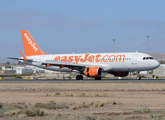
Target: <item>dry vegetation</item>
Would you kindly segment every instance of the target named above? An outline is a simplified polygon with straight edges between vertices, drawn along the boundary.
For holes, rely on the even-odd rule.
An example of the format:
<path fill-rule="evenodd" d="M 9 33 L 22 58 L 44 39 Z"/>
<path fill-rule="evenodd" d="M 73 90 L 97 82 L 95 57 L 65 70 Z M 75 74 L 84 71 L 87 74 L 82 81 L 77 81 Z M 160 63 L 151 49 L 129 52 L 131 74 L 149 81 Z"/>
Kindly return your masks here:
<path fill-rule="evenodd" d="M 0 83 L 0 119 L 5 120 L 10 119 L 15 120 L 19 119 L 24 120 L 35 119 L 62 120 L 137 120 L 141 119 L 152 120 L 164 120 L 165 112 L 165 96 L 164 98 L 165 90 L 165 83 Z"/>

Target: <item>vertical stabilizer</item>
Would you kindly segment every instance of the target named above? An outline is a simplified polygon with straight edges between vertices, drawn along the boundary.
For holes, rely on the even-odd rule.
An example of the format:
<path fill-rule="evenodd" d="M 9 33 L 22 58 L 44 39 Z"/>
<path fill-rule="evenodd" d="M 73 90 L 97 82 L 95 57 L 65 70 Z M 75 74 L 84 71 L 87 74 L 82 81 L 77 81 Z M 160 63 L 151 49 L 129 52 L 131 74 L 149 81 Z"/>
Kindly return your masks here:
<path fill-rule="evenodd" d="M 45 55 L 47 54 L 43 53 L 36 43 L 28 32 L 27 30 L 21 30 L 21 34 L 24 47 L 26 57 L 27 56 L 41 55 Z"/>

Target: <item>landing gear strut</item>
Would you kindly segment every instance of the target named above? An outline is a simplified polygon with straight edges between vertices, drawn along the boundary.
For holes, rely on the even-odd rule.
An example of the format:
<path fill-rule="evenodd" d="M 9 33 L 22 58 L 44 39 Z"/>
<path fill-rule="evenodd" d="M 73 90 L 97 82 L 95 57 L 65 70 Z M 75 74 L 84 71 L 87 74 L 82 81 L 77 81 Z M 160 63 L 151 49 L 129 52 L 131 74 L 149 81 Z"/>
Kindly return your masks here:
<path fill-rule="evenodd" d="M 138 71 L 137 76 L 136 80 L 137 78 L 137 80 L 141 80 L 140 74 L 139 76 L 140 71 Z"/>
<path fill-rule="evenodd" d="M 76 78 L 76 80 L 83 80 L 83 76 L 81 75 L 77 75 Z"/>

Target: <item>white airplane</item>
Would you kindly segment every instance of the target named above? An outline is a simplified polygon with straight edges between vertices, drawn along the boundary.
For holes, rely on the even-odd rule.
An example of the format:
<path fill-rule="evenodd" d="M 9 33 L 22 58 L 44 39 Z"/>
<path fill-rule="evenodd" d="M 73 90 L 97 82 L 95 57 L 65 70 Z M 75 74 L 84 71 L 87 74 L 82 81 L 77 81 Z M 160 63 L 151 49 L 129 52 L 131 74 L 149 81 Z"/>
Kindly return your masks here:
<path fill-rule="evenodd" d="M 83 80 L 83 76 L 81 75 L 85 75 L 89 77 L 95 78 L 95 80 L 101 80 L 101 76 L 103 72 L 110 73 L 108 74 L 112 74 L 115 76 L 124 77 L 128 75 L 130 71 L 136 71 L 138 72 L 137 79 L 140 80 L 141 78 L 139 74 L 140 71 L 152 70 L 160 66 L 159 62 L 154 59 L 149 55 L 144 53 L 133 52 L 123 53 L 96 53 L 76 54 L 46 54 L 43 52 L 41 50 L 33 39 L 30 35 L 27 30 L 21 30 L 21 34 L 23 42 L 25 52 L 25 56 L 21 51 L 22 57 L 18 58 L 8 58 L 11 59 L 15 59 L 30 65 L 45 69 L 54 71 L 69 72 L 77 72 L 78 74 L 76 77 L 77 80 Z"/>

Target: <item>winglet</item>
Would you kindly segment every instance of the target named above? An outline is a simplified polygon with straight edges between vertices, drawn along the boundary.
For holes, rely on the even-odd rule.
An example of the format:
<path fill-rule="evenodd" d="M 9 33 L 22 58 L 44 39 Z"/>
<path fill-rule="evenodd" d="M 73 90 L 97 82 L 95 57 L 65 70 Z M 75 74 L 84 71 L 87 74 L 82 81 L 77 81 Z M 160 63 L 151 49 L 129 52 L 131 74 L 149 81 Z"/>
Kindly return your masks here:
<path fill-rule="evenodd" d="M 28 60 L 27 59 L 24 55 L 21 50 L 19 50 L 24 60 Z"/>

